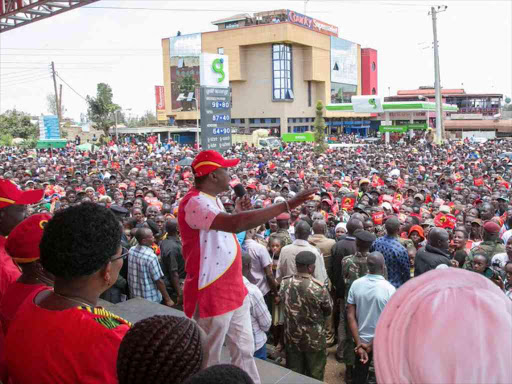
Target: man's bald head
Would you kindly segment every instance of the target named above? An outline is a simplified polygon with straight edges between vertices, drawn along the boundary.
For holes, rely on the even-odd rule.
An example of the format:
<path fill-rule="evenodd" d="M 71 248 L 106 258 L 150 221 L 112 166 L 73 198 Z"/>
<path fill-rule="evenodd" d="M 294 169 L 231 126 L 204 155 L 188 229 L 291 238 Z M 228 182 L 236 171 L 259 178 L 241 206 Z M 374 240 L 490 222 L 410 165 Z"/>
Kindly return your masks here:
<path fill-rule="evenodd" d="M 354 218 L 354 214 L 351 219 L 348 221 L 347 226 L 347 232 L 349 235 L 353 235 L 356 230 L 360 229 L 364 229 L 364 226 L 363 221 L 356 218 Z M 358 215 L 361 216 L 362 218 L 362 215 Z"/>
<path fill-rule="evenodd" d="M 167 232 L 169 236 L 174 236 L 177 234 L 178 230 L 178 224 L 177 220 L 173 219 L 170 219 L 166 221 L 165 226 L 166 232 Z"/>
<path fill-rule="evenodd" d="M 385 228 L 388 235 L 391 236 L 397 235 L 399 232 L 401 224 L 398 218 L 394 216 L 391 216 L 393 217 L 388 218 L 385 224 Z"/>
<path fill-rule="evenodd" d="M 151 229 L 145 227 L 140 227 L 142 228 L 138 228 L 135 234 L 135 237 L 138 243 L 142 245 L 146 239 L 153 235 Z"/>
<path fill-rule="evenodd" d="M 312 229 L 314 234 L 325 234 L 326 230 L 326 222 L 323 220 L 318 220 L 314 221 Z"/>
<path fill-rule="evenodd" d="M 428 235 L 428 244 L 433 247 L 443 250 L 448 250 L 449 246 L 449 235 L 448 233 L 445 229 L 441 228 L 435 227 L 430 230 L 430 231 Z"/>
<path fill-rule="evenodd" d="M 302 220 L 295 225 L 295 238 L 303 240 L 307 240 L 311 233 L 311 227 L 306 221 Z"/>
<path fill-rule="evenodd" d="M 385 260 L 383 254 L 379 252 L 371 252 L 367 257 L 367 262 L 368 270 L 370 274 L 375 274 L 382 275 L 384 274 L 385 266 Z"/>

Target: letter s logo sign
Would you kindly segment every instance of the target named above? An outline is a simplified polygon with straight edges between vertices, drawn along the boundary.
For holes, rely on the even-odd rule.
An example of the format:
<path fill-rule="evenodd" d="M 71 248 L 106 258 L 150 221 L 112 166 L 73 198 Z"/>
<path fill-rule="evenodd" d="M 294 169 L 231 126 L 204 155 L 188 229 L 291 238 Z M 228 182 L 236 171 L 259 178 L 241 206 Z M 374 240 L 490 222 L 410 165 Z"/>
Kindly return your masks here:
<path fill-rule="evenodd" d="M 212 63 L 212 70 L 216 73 L 220 75 L 218 79 L 217 78 L 218 83 L 222 83 L 224 81 L 225 77 L 225 75 L 223 67 L 224 60 L 220 58 L 216 58 Z"/>

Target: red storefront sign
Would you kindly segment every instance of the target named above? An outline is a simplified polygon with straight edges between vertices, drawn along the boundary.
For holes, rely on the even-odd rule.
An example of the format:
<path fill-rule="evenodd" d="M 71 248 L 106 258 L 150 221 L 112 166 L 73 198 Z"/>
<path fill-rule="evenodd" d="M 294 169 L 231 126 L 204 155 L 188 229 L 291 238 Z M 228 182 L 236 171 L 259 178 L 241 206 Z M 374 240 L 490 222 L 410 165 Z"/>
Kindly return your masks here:
<path fill-rule="evenodd" d="M 338 27 L 332 25 L 309 17 L 293 11 L 287 9 L 287 17 L 288 21 L 292 23 L 318 32 L 324 34 L 337 37 L 338 35 Z"/>

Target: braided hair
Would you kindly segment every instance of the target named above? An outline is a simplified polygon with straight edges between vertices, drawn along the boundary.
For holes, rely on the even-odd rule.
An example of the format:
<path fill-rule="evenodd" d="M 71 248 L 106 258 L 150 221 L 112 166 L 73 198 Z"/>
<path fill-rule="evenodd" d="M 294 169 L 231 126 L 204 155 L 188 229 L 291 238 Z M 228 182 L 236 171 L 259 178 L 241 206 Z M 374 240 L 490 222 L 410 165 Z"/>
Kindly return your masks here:
<path fill-rule="evenodd" d="M 157 315 L 138 322 L 127 332 L 120 345 L 117 362 L 117 372 L 119 384 L 136 384 L 140 383 L 165 384 L 179 384 L 201 369 L 203 358 L 203 350 L 201 341 L 200 330 L 196 323 L 186 317 L 164 316 Z"/>
<path fill-rule="evenodd" d="M 252 379 L 245 371 L 238 367 L 230 364 L 219 364 L 207 368 L 198 373 L 186 380 L 185 384 L 255 384 Z"/>

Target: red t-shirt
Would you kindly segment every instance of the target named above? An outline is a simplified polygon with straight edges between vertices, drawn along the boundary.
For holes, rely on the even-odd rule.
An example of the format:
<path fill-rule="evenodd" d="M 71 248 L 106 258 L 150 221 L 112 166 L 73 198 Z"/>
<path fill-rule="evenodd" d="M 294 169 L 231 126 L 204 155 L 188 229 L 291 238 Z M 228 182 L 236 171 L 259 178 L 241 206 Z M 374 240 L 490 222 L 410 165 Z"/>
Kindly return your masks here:
<path fill-rule="evenodd" d="M 6 251 L 5 248 L 6 238 L 0 235 L 0 303 L 3 297 L 9 286 L 11 284 L 17 280 L 21 275 L 19 268 L 15 265 L 12 259 Z"/>
<path fill-rule="evenodd" d="M 37 306 L 34 302 L 37 293 L 32 293 L 20 307 L 10 326 L 6 338 L 6 350 L 9 375 L 13 384 L 73 384 L 78 383 L 89 384 L 117 384 L 116 364 L 119 346 L 130 325 L 125 321 L 112 315 L 100 308 L 77 307 L 60 311 L 47 310 Z"/>
<path fill-rule="evenodd" d="M 10 323 L 21 305 L 27 297 L 34 293 L 36 294 L 43 290 L 52 289 L 44 284 L 24 284 L 16 281 L 9 286 L 0 304 L 0 321 L 5 335 L 7 333 Z"/>
<path fill-rule="evenodd" d="M 183 246 L 183 254 L 187 276 L 184 286 L 184 311 L 189 318 L 193 316 L 197 305 L 200 318 L 218 316 L 233 311 L 241 307 L 248 292 L 243 282 L 242 275 L 241 249 L 235 234 L 218 231 L 209 229 L 218 213 L 224 212 L 224 207 L 218 198 L 206 194 L 192 188 L 180 203 L 178 213 L 178 220 Z"/>

